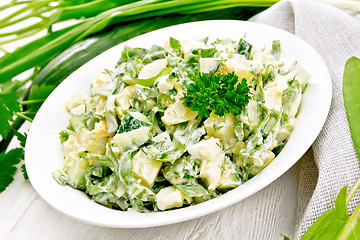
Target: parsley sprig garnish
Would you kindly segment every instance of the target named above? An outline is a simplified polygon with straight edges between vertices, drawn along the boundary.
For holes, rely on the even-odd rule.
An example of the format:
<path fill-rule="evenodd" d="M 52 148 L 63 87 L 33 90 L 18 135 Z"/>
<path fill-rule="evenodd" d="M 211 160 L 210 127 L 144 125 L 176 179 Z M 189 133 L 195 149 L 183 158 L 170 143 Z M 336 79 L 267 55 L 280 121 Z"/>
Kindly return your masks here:
<path fill-rule="evenodd" d="M 240 114 L 242 110 L 248 103 L 251 97 L 250 90 L 245 78 L 240 82 L 235 72 L 226 74 L 212 73 L 200 73 L 195 75 L 191 75 L 190 78 L 193 82 L 188 87 L 184 97 L 184 105 L 188 107 L 193 111 L 198 111 L 199 118 L 208 117 L 213 110 L 218 116 L 223 116 L 229 112 L 235 116 Z"/>
<path fill-rule="evenodd" d="M 40 84 L 33 84 L 31 88 L 27 93 L 28 97 L 22 101 L 19 101 L 17 94 L 17 90 L 21 87 L 16 80 L 9 84 L 0 84 L 0 193 L 6 189 L 9 184 L 13 181 L 17 168 L 21 166 L 22 171 L 25 179 L 27 179 L 26 169 L 24 164 L 18 165 L 24 158 L 24 148 L 27 135 L 19 133 L 18 130 L 25 120 L 31 122 L 43 102 L 55 87 L 54 85 Z M 14 136 L 16 136 L 20 143 L 20 147 L 7 151 Z"/>
<path fill-rule="evenodd" d="M 61 143 L 63 143 L 67 141 L 69 137 L 69 133 L 66 131 L 64 130 L 60 132 L 59 135 L 59 136 Z"/>

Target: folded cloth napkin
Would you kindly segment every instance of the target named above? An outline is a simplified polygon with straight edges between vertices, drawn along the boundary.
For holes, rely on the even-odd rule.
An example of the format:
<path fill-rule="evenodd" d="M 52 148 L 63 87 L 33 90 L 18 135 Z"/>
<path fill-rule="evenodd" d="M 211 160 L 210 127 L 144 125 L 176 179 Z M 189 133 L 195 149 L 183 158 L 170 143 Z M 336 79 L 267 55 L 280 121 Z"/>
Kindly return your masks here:
<path fill-rule="evenodd" d="M 334 202 L 342 186 L 349 185 L 349 190 L 360 176 L 359 160 L 353 146 L 343 103 L 342 90 L 342 80 L 345 63 L 352 56 L 360 57 L 360 14 L 344 11 L 322 3 L 304 0 L 286 0 L 281 1 L 265 11 L 253 17 L 249 20 L 274 26 L 292 33 L 305 41 L 318 51 L 328 66 L 333 86 L 331 107 L 328 117 L 322 130 L 312 147 L 301 160 L 301 169 L 299 175 L 299 185 L 298 190 L 299 194 L 297 224 L 294 235 L 298 240 L 314 222 L 326 211 L 334 207 Z M 356 194 L 349 205 L 349 213 L 353 211 L 360 200 L 360 193 Z"/>

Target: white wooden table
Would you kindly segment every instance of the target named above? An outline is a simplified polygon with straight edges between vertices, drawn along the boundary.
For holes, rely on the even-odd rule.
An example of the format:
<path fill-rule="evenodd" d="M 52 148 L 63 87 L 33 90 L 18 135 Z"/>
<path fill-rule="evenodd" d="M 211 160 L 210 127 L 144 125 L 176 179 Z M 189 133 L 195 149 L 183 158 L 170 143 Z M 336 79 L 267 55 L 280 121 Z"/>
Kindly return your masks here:
<path fill-rule="evenodd" d="M 63 215 L 48 205 L 35 191 L 29 181 L 24 180 L 21 171 L 17 172 L 14 181 L 4 192 L 0 193 L 0 239 L 14 239 L 25 240 L 29 239 L 40 240 L 55 240 L 59 239 L 74 240 L 84 239 L 88 240 L 95 239 L 137 239 L 141 240 L 160 239 L 170 239 L 199 240 L 208 239 L 265 240 L 282 239 L 280 233 L 292 237 L 296 221 L 297 189 L 299 164 L 296 164 L 281 177 L 264 189 L 248 198 L 232 206 L 220 211 L 191 221 L 160 227 L 137 229 L 120 229 L 95 226 L 80 222 Z"/>

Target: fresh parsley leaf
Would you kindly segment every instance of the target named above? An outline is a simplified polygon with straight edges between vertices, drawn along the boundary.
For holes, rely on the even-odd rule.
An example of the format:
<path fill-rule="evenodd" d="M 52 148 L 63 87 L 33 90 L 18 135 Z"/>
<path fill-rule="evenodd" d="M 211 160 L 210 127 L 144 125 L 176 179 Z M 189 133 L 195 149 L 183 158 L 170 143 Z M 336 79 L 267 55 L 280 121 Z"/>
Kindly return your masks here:
<path fill-rule="evenodd" d="M 13 180 L 13 176 L 15 173 L 17 169 L 15 165 L 19 163 L 21 159 L 23 159 L 24 155 L 24 152 L 22 148 L 15 148 L 6 153 L 1 151 L 0 156 L 0 192 L 4 191 L 7 187 Z"/>
<path fill-rule="evenodd" d="M 242 110 L 248 103 L 251 97 L 250 92 L 250 87 L 248 86 L 245 78 L 240 82 L 237 75 L 234 72 L 226 74 L 202 73 L 190 76 L 191 80 L 193 81 L 188 87 L 184 97 L 184 105 L 188 107 L 193 111 L 197 111 L 200 118 L 209 117 L 211 112 L 214 111 L 219 116 L 223 116 L 229 112 L 235 116 L 240 114 Z"/>
<path fill-rule="evenodd" d="M 69 137 L 69 133 L 66 131 L 64 130 L 60 132 L 59 135 L 59 136 L 61 143 L 63 143 L 67 141 Z"/>
<path fill-rule="evenodd" d="M 26 141 L 27 135 L 26 133 L 22 134 L 20 132 L 16 131 L 15 130 L 14 134 L 17 138 L 20 143 L 20 146 L 24 148 L 25 148 Z"/>
<path fill-rule="evenodd" d="M 21 169 L 25 180 L 28 180 L 28 177 L 26 169 L 25 164 L 22 164 Z"/>
<path fill-rule="evenodd" d="M 0 84 L 0 87 L 1 93 L 5 94 L 6 93 L 15 93 L 17 95 L 23 95 L 21 94 L 23 93 L 19 94 L 19 89 L 27 83 L 27 81 L 13 80 L 8 80 L 10 81 L 6 81 Z"/>
<path fill-rule="evenodd" d="M 11 128 L 10 124 L 13 120 L 13 115 L 16 113 L 21 111 L 21 107 L 19 102 L 17 100 L 17 96 L 14 94 L 0 94 L 0 135 L 4 138 L 6 138 Z"/>

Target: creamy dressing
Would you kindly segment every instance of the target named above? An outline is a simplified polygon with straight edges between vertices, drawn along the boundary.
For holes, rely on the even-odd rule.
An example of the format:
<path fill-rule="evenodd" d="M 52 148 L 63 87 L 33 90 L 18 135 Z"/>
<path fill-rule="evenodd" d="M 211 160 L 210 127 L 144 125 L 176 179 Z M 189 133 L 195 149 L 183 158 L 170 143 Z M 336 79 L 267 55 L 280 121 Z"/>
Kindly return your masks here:
<path fill-rule="evenodd" d="M 295 118 L 310 75 L 298 65 L 286 70 L 281 60 L 276 60 L 270 50 L 252 46 L 250 41 L 243 39 L 238 42 L 227 39 L 209 43 L 205 41 L 184 40 L 173 46 L 168 41 L 166 48 L 154 45 L 150 50 L 126 47 L 122 54 L 122 59 L 114 72 L 108 71 L 97 75 L 91 89 L 90 96 L 77 92 L 66 102 L 65 107 L 71 116 L 63 145 L 65 160 L 64 167 L 53 174 L 60 184 L 66 184 L 84 191 L 100 204 L 125 211 L 153 212 L 188 206 L 214 198 L 246 182 L 268 165 L 282 149 L 290 135 L 295 123 Z M 251 88 L 251 99 L 239 115 L 235 116 L 230 113 L 220 116 L 211 111 L 210 117 L 200 119 L 198 113 L 185 106 L 183 98 L 192 79 L 188 76 L 199 74 L 197 72 L 225 74 L 235 72 L 241 82 L 244 77 Z"/>

